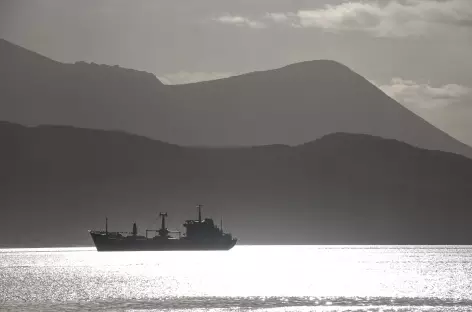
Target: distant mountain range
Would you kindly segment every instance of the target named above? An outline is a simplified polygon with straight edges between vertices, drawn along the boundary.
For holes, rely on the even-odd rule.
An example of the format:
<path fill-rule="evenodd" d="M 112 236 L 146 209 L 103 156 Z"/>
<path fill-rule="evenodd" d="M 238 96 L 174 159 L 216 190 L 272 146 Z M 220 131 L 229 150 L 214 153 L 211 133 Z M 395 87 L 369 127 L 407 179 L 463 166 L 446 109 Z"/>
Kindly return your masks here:
<path fill-rule="evenodd" d="M 268 71 L 251 73 L 219 80 L 172 86 L 162 84 L 153 74 L 111 66 L 84 63 L 66 64 L 57 62 L 0 39 L 0 115 L 3 120 L 29 125 L 46 124 L 64 125 L 107 130 L 120 130 L 182 145 L 227 146 L 278 144 L 297 145 L 336 132 L 361 133 L 399 140 L 418 147 L 452 152 L 472 157 L 472 148 L 454 139 L 417 116 L 389 97 L 365 79 L 345 66 L 335 62 L 323 60 L 299 63 Z"/>
<path fill-rule="evenodd" d="M 217 218 L 224 216 L 224 227 L 240 238 L 241 244 L 470 244 L 472 240 L 472 160 L 456 154 L 422 149 L 394 140 L 359 134 L 335 133 L 297 146 L 273 145 L 239 148 L 206 148 L 182 147 L 126 133 L 59 126 L 26 127 L 2 121 L 0 125 L 0 247 L 93 245 L 86 231 L 91 228 L 101 228 L 106 215 L 112 230 L 129 230 L 135 220 L 140 230 L 157 226 L 157 213 L 163 210 L 169 212 L 169 227 L 177 227 L 186 219 L 196 217 L 195 204 L 204 203 L 204 212 Z"/>

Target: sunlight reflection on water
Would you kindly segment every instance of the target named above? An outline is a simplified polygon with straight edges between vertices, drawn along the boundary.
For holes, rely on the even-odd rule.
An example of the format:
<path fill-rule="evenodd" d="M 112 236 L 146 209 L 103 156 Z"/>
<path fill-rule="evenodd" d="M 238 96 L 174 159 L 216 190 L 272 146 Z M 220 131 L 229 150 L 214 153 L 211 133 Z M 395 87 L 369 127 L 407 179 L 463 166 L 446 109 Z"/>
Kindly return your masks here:
<path fill-rule="evenodd" d="M 80 307 L 90 310 L 117 310 L 121 311 L 167 309 L 227 309 L 239 307 L 250 309 L 293 309 L 299 311 L 305 308 L 318 311 L 371 311 L 389 310 L 394 311 L 443 311 L 454 308 L 459 309 L 472 309 L 472 248 L 460 246 L 438 247 L 421 247 L 285 246 L 237 246 L 230 251 L 176 252 L 120 252 L 116 253 L 96 252 L 94 248 L 28 249 L 0 250 L 0 309 L 19 308 L 62 310 L 66 307 Z"/>

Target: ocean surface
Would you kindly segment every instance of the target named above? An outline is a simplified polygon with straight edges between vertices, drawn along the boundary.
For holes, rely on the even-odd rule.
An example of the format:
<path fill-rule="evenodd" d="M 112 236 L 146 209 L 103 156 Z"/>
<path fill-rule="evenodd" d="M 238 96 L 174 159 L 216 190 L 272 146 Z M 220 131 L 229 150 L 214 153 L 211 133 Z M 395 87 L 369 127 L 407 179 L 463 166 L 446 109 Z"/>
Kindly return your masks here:
<path fill-rule="evenodd" d="M 135 252 L 99 253 L 93 248 L 25 249 L 0 249 L 0 311 L 361 311 L 472 311 L 472 247 L 460 246 L 431 247 L 425 246 L 391 247 L 377 246 L 237 246 L 229 251 L 179 252 Z"/>

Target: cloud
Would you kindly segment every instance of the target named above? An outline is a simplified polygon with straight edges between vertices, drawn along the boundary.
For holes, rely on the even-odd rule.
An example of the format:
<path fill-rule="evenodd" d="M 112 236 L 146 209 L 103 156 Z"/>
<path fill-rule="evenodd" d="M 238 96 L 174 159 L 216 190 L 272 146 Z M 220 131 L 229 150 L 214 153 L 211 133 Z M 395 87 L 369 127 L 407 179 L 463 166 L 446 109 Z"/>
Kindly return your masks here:
<path fill-rule="evenodd" d="M 382 5 L 377 2 L 348 2 L 337 5 L 327 5 L 323 9 L 307 11 L 299 11 L 298 16 L 300 20 L 300 24 L 305 27 L 316 27 L 328 30 L 337 31 L 365 31 L 377 36 L 391 36 L 398 37 L 423 34 L 430 29 L 438 26 L 451 25 L 466 25 L 472 21 L 472 3 L 468 0 L 448 0 L 444 1 L 422 0 L 408 0 L 403 2 L 397 1 L 389 1 L 386 5 Z"/>
<path fill-rule="evenodd" d="M 349 32 L 356 31 L 365 32 L 377 37 L 402 37 L 427 34 L 431 31 L 441 31 L 446 26 L 472 27 L 472 0 L 389 0 L 385 2 L 371 0 L 366 2 L 354 1 L 345 2 L 337 5 L 326 5 L 322 8 L 310 10 L 300 10 L 296 12 L 279 12 L 267 13 L 259 18 L 260 21 L 252 20 L 239 16 L 223 16 L 219 18 L 219 22 L 238 25 L 248 25 L 252 24 L 268 26 L 269 22 L 276 24 L 283 24 L 291 27 L 308 28 L 316 28 L 331 32 Z"/>
<path fill-rule="evenodd" d="M 442 108 L 458 103 L 462 103 L 466 99 L 472 100 L 472 88 L 456 84 L 449 84 L 435 87 L 425 83 L 420 83 L 410 80 L 405 80 L 401 78 L 393 78 L 389 84 L 378 86 L 381 90 L 407 107 L 415 111 Z"/>
<path fill-rule="evenodd" d="M 159 76 L 159 79 L 165 84 L 171 85 L 176 84 L 184 84 L 197 82 L 204 81 L 213 80 L 225 78 L 235 75 L 234 73 L 224 72 L 190 72 L 180 71 L 180 72 Z"/>
<path fill-rule="evenodd" d="M 221 23 L 226 24 L 238 26 L 246 26 L 252 28 L 265 28 L 266 26 L 263 22 L 249 19 L 249 18 L 238 16 L 227 15 L 223 15 L 215 19 L 214 20 Z"/>
<path fill-rule="evenodd" d="M 292 16 L 293 18 L 293 14 L 283 13 L 267 13 L 265 17 L 275 22 L 284 22 L 288 21 Z"/>

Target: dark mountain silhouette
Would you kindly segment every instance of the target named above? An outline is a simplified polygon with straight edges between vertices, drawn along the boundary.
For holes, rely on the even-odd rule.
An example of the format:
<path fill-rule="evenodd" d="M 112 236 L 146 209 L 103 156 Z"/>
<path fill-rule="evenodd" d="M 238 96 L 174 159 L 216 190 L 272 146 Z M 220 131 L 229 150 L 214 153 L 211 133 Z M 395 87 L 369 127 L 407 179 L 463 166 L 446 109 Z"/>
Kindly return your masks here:
<path fill-rule="evenodd" d="M 335 132 L 361 133 L 395 139 L 420 147 L 457 153 L 472 157 L 472 149 L 439 130 L 399 104 L 362 77 L 339 63 L 323 60 L 299 63 L 268 71 L 251 73 L 219 80 L 172 86 L 164 85 L 152 74 L 111 66 L 84 63 L 64 64 L 46 58 L 0 39 L 0 115 L 2 119 L 27 125 L 46 124 L 69 125 L 88 128 L 125 131 L 182 145 L 228 146 L 239 145 L 262 145 L 275 143 L 298 144 Z"/>
<path fill-rule="evenodd" d="M 4 247 L 93 245 L 86 231 L 91 228 L 103 228 L 104 217 L 108 215 L 110 228 L 114 230 L 130 230 L 133 222 L 137 222 L 140 230 L 157 225 L 159 211 L 168 211 L 170 227 L 178 227 L 185 220 L 196 216 L 195 203 L 205 203 L 204 212 L 218 218 L 223 215 L 225 227 L 236 235 L 243 244 L 470 244 L 472 240 L 471 216 L 472 186 L 472 160 L 456 154 L 422 149 L 397 141 L 357 134 L 335 133 L 298 146 L 272 145 L 242 148 L 205 148 L 183 147 L 125 133 L 57 126 L 26 127 L 5 122 L 0 124 L 0 208 L 0 245 Z"/>

